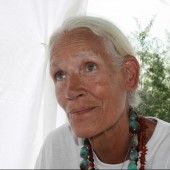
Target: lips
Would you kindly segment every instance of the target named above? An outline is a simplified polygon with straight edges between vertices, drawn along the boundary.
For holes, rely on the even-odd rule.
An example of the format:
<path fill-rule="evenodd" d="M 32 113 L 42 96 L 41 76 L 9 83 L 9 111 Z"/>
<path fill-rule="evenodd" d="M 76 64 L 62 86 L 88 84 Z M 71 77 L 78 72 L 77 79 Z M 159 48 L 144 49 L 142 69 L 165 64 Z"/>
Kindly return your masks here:
<path fill-rule="evenodd" d="M 85 107 L 71 110 L 69 113 L 70 114 L 80 114 L 88 112 L 96 108 L 96 106 L 94 107 Z"/>

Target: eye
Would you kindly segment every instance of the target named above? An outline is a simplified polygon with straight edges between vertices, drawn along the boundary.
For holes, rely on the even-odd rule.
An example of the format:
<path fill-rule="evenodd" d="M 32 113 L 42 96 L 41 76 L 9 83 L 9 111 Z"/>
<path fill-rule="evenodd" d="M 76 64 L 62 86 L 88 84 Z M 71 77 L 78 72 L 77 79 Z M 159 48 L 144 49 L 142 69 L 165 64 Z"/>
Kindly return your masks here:
<path fill-rule="evenodd" d="M 64 79 L 65 79 L 66 75 L 65 74 L 61 69 L 60 71 L 56 71 L 58 72 L 56 73 L 54 78 L 56 79 L 54 80 L 61 81 Z"/>
<path fill-rule="evenodd" d="M 86 63 L 85 68 L 87 72 L 91 72 L 96 70 L 97 69 L 97 65 L 95 63 L 89 62 L 90 63 Z"/>

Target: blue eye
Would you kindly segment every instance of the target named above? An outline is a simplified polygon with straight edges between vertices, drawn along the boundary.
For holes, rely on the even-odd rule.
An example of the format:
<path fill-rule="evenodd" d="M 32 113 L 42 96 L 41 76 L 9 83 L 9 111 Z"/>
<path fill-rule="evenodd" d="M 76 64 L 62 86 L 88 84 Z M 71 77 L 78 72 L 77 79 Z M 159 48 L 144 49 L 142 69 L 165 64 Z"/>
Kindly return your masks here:
<path fill-rule="evenodd" d="M 62 71 L 58 71 L 55 75 L 55 80 L 59 81 L 63 80 L 66 76 L 64 72 Z"/>
<path fill-rule="evenodd" d="M 85 67 L 86 71 L 89 72 L 95 71 L 97 69 L 97 65 L 94 63 L 87 63 Z"/>

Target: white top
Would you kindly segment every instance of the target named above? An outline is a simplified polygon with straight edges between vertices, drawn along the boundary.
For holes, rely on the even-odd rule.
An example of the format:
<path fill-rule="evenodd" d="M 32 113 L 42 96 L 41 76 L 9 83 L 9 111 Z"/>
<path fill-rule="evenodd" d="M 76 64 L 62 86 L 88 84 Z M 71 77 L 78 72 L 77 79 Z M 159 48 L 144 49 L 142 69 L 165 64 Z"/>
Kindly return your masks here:
<path fill-rule="evenodd" d="M 69 126 L 69 124 L 65 124 L 51 132 L 47 137 L 42 147 L 37 160 L 35 167 L 35 169 L 79 169 L 79 164 L 82 159 L 80 156 L 80 148 L 81 148 L 83 144 L 83 140 L 74 136 Z M 148 143 L 147 144 L 148 152 L 147 150 L 145 170 L 146 169 L 170 169 L 170 123 L 168 123 L 162 120 L 155 118 L 153 118 L 157 120 L 157 124 L 153 134 Z M 106 164 L 100 161 L 94 153 L 94 158 L 95 168 L 100 169 L 127 169 L 129 161 L 125 161 L 124 163 L 116 164 Z"/>

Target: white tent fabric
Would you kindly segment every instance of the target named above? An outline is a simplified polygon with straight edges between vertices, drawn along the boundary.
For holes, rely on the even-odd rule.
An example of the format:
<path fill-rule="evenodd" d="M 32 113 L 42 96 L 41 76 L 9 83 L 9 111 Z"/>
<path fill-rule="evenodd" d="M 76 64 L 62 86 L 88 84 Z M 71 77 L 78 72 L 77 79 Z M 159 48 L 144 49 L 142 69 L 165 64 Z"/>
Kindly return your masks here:
<path fill-rule="evenodd" d="M 87 0 L 9 0 L 0 0 L 0 169 L 10 168 L 15 169 L 33 168 L 37 154 L 44 138 L 50 130 L 56 127 L 57 103 L 55 98 L 52 80 L 50 79 L 48 69 L 48 58 L 46 54 L 46 46 L 49 36 L 55 28 L 59 26 L 65 18 L 75 15 L 85 14 L 87 4 Z"/>

